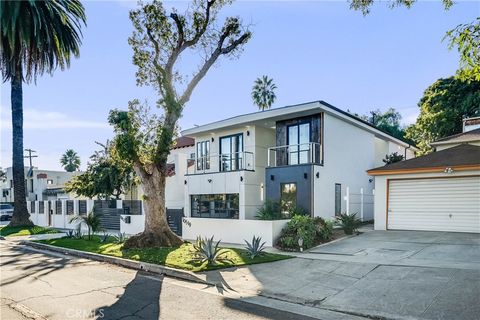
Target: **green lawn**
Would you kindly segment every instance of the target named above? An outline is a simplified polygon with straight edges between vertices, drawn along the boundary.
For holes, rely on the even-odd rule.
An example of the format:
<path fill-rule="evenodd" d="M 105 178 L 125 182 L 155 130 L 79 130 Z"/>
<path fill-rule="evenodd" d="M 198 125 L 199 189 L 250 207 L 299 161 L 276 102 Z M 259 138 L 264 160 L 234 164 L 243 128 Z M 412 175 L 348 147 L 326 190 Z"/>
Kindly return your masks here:
<path fill-rule="evenodd" d="M 26 227 L 15 227 L 5 226 L 0 228 L 0 236 L 24 236 L 40 234 L 57 233 L 60 231 L 50 228 L 38 226 Z"/>
<path fill-rule="evenodd" d="M 95 236 L 92 240 L 67 238 L 44 240 L 40 240 L 39 242 L 61 247 L 96 253 L 140 261 L 163 265 L 174 268 L 187 270 L 196 272 L 258 263 L 269 262 L 291 258 L 290 256 L 267 253 L 251 260 L 244 249 L 224 248 L 224 257 L 231 261 L 227 262 L 220 262 L 215 265 L 202 264 L 192 261 L 194 250 L 191 243 L 186 243 L 179 247 L 173 248 L 124 249 L 122 244 L 118 244 L 111 241 L 104 243 L 101 242 L 99 237 Z"/>

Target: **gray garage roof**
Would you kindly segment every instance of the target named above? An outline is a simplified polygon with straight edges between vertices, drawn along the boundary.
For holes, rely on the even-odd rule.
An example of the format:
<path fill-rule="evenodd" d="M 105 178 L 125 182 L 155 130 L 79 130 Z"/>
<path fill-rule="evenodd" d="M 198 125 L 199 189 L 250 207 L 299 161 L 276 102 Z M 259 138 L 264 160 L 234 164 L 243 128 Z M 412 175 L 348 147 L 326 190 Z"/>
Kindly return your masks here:
<path fill-rule="evenodd" d="M 449 168 L 462 170 L 475 169 L 480 169 L 480 146 L 476 146 L 467 144 L 461 144 L 461 145 L 408 160 L 398 162 L 384 166 L 369 170 L 368 173 L 371 175 L 394 174 L 425 172 L 443 171 L 445 168 Z"/>

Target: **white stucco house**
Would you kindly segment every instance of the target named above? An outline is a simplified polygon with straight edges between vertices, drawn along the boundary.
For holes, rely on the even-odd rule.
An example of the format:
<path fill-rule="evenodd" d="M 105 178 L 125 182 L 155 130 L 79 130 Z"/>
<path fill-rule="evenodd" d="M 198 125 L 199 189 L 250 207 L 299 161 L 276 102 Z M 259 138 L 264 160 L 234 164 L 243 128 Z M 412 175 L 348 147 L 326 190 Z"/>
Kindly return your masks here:
<path fill-rule="evenodd" d="M 70 172 L 50 170 L 44 170 L 36 168 L 24 167 L 25 174 L 26 200 L 29 201 L 41 201 L 73 198 L 73 196 L 65 192 L 64 187 L 65 183 L 71 180 L 75 176 L 83 173 L 79 171 L 74 172 Z M 1 194 L 0 202 L 14 202 L 13 185 L 13 171 L 11 166 L 6 169 L 6 181 L 0 182 Z"/>
<path fill-rule="evenodd" d="M 270 239 L 267 244 L 273 245 L 272 233 L 279 232 L 286 222 L 279 224 L 262 225 L 265 221 L 255 220 L 258 208 L 267 200 L 273 200 L 296 207 L 301 207 L 311 215 L 330 219 L 345 211 L 355 212 L 353 206 L 361 204 L 345 201 L 349 191 L 353 195 L 372 195 L 375 183 L 365 170 L 381 165 L 387 154 L 398 152 L 408 159 L 413 158 L 416 148 L 380 130 L 360 119 L 323 101 L 305 103 L 237 116 L 184 130 L 181 135 L 195 139 L 194 157 L 188 159 L 184 179 L 184 207 L 183 238 L 193 239 L 197 236 L 215 236 L 223 241 L 240 243 L 254 235 L 262 235 L 266 232 Z M 367 220 L 373 219 L 373 200 L 369 210 L 362 210 L 362 219 Z"/>
<path fill-rule="evenodd" d="M 480 118 L 465 119 L 462 133 L 443 138 L 431 144 L 437 150 L 433 153 L 413 159 L 369 170 L 369 174 L 375 177 L 375 230 L 413 230 L 446 231 L 480 233 Z"/>

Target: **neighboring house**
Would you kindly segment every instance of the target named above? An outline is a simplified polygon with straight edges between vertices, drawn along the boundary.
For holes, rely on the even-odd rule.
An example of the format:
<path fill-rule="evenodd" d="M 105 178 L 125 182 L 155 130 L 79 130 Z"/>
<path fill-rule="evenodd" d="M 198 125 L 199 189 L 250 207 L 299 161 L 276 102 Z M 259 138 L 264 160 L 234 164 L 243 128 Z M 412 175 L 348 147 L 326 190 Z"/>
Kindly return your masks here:
<path fill-rule="evenodd" d="M 373 169 L 368 171 L 370 175 L 375 176 L 375 230 L 428 230 L 435 231 L 480 232 L 480 129 L 472 128 L 465 124 L 463 133 L 450 136 L 439 140 L 431 144 L 438 151 L 417 158 Z M 465 123 L 475 123 L 469 119 Z"/>
<path fill-rule="evenodd" d="M 371 194 L 374 187 L 373 180 L 367 175 L 366 169 L 381 165 L 384 156 L 397 151 L 409 160 L 417 149 L 362 120 L 323 101 L 318 101 L 247 114 L 184 130 L 181 135 L 194 138 L 196 143 L 195 157 L 190 160 L 185 180 L 185 216 L 193 218 L 208 218 L 246 220 L 255 219 L 259 207 L 267 200 L 281 201 L 283 211 L 290 207 L 301 207 L 313 216 L 332 218 L 347 210 L 347 202 L 343 200 L 348 188 L 352 192 Z M 368 220 L 373 218 L 373 207 L 363 218 Z"/>
<path fill-rule="evenodd" d="M 64 187 L 65 183 L 72 179 L 73 177 L 82 173 L 81 171 L 72 172 L 45 170 L 41 170 L 35 167 L 25 167 L 25 179 L 26 197 L 27 201 L 41 201 L 73 198 L 73 196 L 65 192 Z M 1 193 L 0 202 L 14 202 L 13 183 L 13 174 L 12 167 L 6 168 L 6 180 L 1 183 Z"/>

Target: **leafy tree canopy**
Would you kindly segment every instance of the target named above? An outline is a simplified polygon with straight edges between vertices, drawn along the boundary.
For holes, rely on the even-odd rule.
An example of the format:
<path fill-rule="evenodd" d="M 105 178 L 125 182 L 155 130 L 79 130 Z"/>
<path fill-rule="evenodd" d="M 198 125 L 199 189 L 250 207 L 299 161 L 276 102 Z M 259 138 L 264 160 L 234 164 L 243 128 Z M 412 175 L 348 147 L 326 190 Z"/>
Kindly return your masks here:
<path fill-rule="evenodd" d="M 70 182 L 66 184 L 66 191 L 75 193 L 78 195 L 93 198 L 97 197 L 101 199 L 108 199 L 112 197 L 119 198 L 121 194 L 126 193 L 132 186 L 136 184 L 133 168 L 131 163 L 121 158 L 115 145 L 109 142 L 105 145 L 98 143 L 103 149 L 96 152 L 90 157 L 91 162 L 88 163 L 87 170 L 83 173 L 73 178 Z"/>
<path fill-rule="evenodd" d="M 406 137 L 414 141 L 421 150 L 421 154 L 429 153 L 432 150 L 429 144 L 438 139 L 451 135 L 462 132 L 462 122 L 464 117 L 480 116 L 480 81 L 464 81 L 451 77 L 444 79 L 439 79 L 425 90 L 424 94 L 419 103 L 420 113 L 415 124 L 406 129 Z"/>
<path fill-rule="evenodd" d="M 363 120 L 368 122 L 372 124 L 379 129 L 399 139 L 405 139 L 405 128 L 401 124 L 402 115 L 394 108 L 389 108 L 384 112 L 379 109 L 372 111 L 371 110 L 369 115 L 360 115 L 354 112 L 353 114 Z"/>
<path fill-rule="evenodd" d="M 456 47 L 461 57 L 459 70 L 457 72 L 457 77 L 462 80 L 471 81 L 480 81 L 480 16 L 475 21 L 469 24 L 461 24 L 452 30 L 448 31 L 444 39 L 449 39 L 449 49 Z"/>
<path fill-rule="evenodd" d="M 390 154 L 385 156 L 386 157 L 382 160 L 386 165 L 390 164 L 404 160 L 404 156 L 400 154 L 397 153 L 399 152 L 395 152 Z"/>

